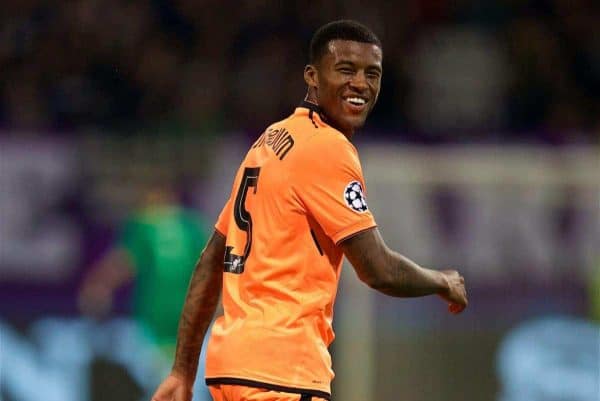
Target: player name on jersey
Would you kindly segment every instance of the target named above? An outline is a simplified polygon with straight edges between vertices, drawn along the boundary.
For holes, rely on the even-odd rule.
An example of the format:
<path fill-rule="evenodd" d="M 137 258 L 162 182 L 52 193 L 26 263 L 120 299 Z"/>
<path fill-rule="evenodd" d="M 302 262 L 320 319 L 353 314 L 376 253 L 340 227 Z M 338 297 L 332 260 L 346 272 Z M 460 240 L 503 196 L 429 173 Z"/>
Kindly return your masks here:
<path fill-rule="evenodd" d="M 253 149 L 266 144 L 268 146 L 273 150 L 280 160 L 282 160 L 294 146 L 294 139 L 287 129 L 283 128 L 273 129 L 275 128 L 268 128 L 252 146 Z"/>

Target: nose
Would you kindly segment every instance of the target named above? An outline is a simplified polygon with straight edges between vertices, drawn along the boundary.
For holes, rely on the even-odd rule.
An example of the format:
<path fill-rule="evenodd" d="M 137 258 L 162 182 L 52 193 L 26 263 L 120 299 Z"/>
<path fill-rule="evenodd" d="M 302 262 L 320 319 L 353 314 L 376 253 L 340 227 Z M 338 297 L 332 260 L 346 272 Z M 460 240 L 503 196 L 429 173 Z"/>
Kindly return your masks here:
<path fill-rule="evenodd" d="M 353 75 L 353 76 L 350 82 L 350 86 L 355 89 L 359 91 L 367 90 L 368 89 L 368 85 L 366 75 L 364 71 L 360 70 Z"/>

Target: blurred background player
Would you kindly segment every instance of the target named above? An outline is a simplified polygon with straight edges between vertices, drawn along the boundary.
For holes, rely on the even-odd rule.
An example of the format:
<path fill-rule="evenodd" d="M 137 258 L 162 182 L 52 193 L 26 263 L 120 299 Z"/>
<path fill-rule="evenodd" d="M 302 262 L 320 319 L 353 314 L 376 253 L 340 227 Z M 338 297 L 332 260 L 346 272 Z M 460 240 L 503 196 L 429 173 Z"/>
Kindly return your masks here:
<path fill-rule="evenodd" d="M 178 199 L 173 182 L 162 180 L 153 184 L 143 195 L 139 206 L 125 221 L 115 244 L 95 265 L 84 279 L 80 294 L 80 307 L 85 315 L 104 318 L 110 314 L 116 291 L 133 282 L 133 291 L 131 303 L 131 315 L 147 342 L 160 350 L 161 360 L 155 362 L 158 371 L 164 370 L 173 356 L 176 342 L 178 317 L 181 312 L 191 273 L 200 252 L 207 239 L 207 227 L 203 217 L 196 211 L 182 206 Z M 204 399 L 200 389 L 196 399 Z"/>

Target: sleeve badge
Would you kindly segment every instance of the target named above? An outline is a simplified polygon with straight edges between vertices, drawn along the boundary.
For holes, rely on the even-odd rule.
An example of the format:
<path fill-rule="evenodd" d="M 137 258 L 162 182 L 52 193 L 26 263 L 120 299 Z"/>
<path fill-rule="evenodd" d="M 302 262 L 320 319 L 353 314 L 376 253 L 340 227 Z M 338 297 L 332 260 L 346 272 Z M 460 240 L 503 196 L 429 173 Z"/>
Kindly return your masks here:
<path fill-rule="evenodd" d="M 366 198 L 363 192 L 363 189 L 361 183 L 357 181 L 351 181 L 346 187 L 344 191 L 344 199 L 348 207 L 357 212 L 362 213 L 368 211 L 368 207 L 366 202 Z"/>

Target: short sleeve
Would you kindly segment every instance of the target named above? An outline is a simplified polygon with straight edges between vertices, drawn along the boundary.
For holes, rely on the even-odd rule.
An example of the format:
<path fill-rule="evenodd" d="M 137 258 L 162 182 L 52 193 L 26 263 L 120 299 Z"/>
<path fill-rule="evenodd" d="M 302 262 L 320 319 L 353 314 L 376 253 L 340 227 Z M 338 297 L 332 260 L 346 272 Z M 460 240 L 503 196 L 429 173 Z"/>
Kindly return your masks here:
<path fill-rule="evenodd" d="M 230 217 L 232 216 L 232 212 L 231 207 L 232 201 L 231 196 L 224 206 L 219 216 L 215 225 L 215 229 L 224 236 L 226 236 L 228 231 Z"/>
<path fill-rule="evenodd" d="M 295 190 L 298 197 L 309 213 L 319 224 L 324 231 L 331 239 L 336 244 L 359 232 L 377 226 L 374 218 L 367 205 L 365 184 L 357 152 L 350 143 L 339 140 L 332 144 L 322 144 L 306 154 L 303 161 L 305 167 L 298 175 L 298 184 Z"/>

